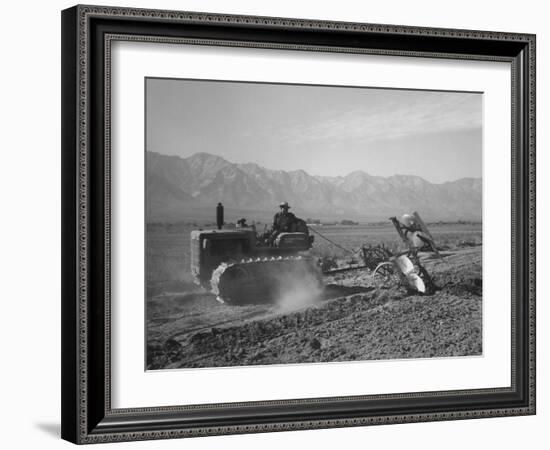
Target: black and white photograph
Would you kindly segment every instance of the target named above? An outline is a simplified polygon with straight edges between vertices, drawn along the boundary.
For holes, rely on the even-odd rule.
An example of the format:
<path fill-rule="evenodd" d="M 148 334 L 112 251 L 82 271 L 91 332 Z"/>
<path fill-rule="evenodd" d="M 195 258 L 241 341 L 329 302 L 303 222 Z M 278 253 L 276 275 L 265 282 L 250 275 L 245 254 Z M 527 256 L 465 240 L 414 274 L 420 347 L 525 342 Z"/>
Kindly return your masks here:
<path fill-rule="evenodd" d="M 454 357 L 483 356 L 482 233 L 483 92 L 447 91 L 185 79 L 145 78 L 145 175 L 146 370 L 151 370 Z"/>

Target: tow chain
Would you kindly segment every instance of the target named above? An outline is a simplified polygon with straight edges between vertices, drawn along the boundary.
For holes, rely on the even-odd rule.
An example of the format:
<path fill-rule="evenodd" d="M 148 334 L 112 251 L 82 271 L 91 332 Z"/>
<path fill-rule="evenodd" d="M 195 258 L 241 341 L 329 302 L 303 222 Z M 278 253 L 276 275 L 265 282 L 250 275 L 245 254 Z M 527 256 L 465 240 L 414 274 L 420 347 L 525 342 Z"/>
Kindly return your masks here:
<path fill-rule="evenodd" d="M 308 228 L 319 236 L 335 246 L 346 252 L 350 254 L 355 254 L 356 252 L 350 250 L 343 247 L 325 236 L 318 231 L 314 228 L 308 225 Z"/>

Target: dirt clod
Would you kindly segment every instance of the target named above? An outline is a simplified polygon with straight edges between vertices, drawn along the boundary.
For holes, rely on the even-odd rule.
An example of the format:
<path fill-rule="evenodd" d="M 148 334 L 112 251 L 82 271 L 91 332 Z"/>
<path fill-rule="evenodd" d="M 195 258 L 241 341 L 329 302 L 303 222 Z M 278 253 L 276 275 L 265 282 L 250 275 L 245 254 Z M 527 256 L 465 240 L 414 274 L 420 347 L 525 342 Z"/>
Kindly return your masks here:
<path fill-rule="evenodd" d="M 317 350 L 321 348 L 321 342 L 316 338 L 315 338 L 310 341 L 310 345 L 312 349 Z"/>

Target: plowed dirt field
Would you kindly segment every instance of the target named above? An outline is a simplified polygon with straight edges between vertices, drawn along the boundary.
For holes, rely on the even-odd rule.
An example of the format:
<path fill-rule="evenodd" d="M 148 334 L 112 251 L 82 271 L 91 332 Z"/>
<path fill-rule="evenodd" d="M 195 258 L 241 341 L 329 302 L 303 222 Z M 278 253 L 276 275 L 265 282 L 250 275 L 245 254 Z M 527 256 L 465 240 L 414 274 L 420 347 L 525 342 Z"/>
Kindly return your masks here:
<path fill-rule="evenodd" d="M 324 288 L 319 292 L 271 305 L 231 306 L 217 302 L 213 295 L 198 290 L 187 283 L 178 282 L 148 285 L 147 324 L 147 366 L 149 370 L 179 368 L 210 367 L 387 359 L 420 358 L 481 355 L 482 351 L 482 248 L 479 244 L 442 252 L 442 259 L 424 256 L 422 262 L 440 288 L 434 295 L 418 295 L 399 285 L 383 287 L 374 284 L 371 274 L 367 269 L 340 273 L 325 278 Z"/>

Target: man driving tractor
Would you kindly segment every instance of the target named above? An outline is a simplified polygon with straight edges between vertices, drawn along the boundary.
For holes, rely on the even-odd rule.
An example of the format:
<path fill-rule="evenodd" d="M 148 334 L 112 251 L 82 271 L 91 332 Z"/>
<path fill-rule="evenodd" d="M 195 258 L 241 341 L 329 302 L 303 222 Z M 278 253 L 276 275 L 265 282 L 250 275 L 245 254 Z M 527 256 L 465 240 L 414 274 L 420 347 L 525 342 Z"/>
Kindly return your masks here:
<path fill-rule="evenodd" d="M 272 245 L 279 234 L 289 232 L 301 231 L 300 232 L 308 231 L 304 221 L 296 217 L 293 213 L 289 212 L 290 206 L 286 201 L 279 204 L 280 211 L 274 215 L 273 224 L 266 242 L 270 245 Z"/>
<path fill-rule="evenodd" d="M 296 221 L 296 217 L 293 213 L 289 212 L 290 206 L 286 201 L 279 204 L 280 211 L 274 215 L 272 230 L 279 233 L 284 232 L 289 232 Z"/>

